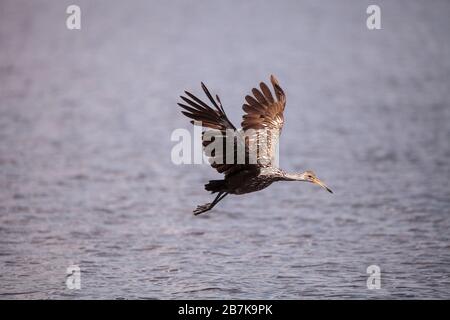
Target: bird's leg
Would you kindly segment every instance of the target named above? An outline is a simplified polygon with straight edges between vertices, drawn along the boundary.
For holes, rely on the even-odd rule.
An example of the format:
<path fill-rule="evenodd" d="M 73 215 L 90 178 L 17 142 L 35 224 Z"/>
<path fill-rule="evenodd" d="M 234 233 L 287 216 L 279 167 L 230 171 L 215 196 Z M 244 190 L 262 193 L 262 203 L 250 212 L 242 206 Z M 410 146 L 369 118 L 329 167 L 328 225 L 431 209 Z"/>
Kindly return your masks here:
<path fill-rule="evenodd" d="M 219 192 L 219 193 L 216 197 L 212 203 L 208 203 L 203 205 L 199 205 L 196 210 L 193 211 L 194 215 L 197 215 L 205 212 L 210 210 L 220 201 L 229 193 L 223 192 Z"/>

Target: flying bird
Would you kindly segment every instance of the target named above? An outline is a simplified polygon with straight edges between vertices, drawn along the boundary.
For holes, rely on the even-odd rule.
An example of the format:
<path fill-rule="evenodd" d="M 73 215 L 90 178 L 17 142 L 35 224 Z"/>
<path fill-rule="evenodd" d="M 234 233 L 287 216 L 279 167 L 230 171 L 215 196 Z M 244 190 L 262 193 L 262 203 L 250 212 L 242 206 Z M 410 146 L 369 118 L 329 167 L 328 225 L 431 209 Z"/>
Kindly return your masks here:
<path fill-rule="evenodd" d="M 233 147 L 224 152 L 216 151 L 209 154 L 211 166 L 220 173 L 224 174 L 224 178 L 219 180 L 211 180 L 205 186 L 205 190 L 218 194 L 211 203 L 200 205 L 192 212 L 196 215 L 209 211 L 220 201 L 229 194 L 239 195 L 262 190 L 277 181 L 300 181 L 314 183 L 332 193 L 331 189 L 326 186 L 311 170 L 299 173 L 288 173 L 279 168 L 276 163 L 276 145 L 284 123 L 283 113 L 286 105 L 286 96 L 275 76 L 271 75 L 270 79 L 275 96 L 264 82 L 260 82 L 260 89 L 252 88 L 252 95 L 246 95 L 243 107 L 245 113 L 241 124 L 242 128 L 238 131 L 228 118 L 217 94 L 215 100 L 205 85 L 201 83 L 202 88 L 212 105 L 212 107 L 189 92 L 185 90 L 185 96 L 180 96 L 184 103 L 177 103 L 183 109 L 182 113 L 189 118 L 194 125 L 199 124 L 207 130 L 203 132 L 203 143 L 204 151 L 215 139 L 205 139 L 205 134 L 209 130 L 214 130 L 224 137 L 230 132 L 253 132 L 245 140 L 233 138 Z M 232 152 L 235 160 L 239 143 L 244 144 L 244 161 L 224 161 L 226 152 Z M 259 139 L 262 132 L 266 133 L 266 139 Z M 253 161 L 249 161 L 255 149 Z"/>

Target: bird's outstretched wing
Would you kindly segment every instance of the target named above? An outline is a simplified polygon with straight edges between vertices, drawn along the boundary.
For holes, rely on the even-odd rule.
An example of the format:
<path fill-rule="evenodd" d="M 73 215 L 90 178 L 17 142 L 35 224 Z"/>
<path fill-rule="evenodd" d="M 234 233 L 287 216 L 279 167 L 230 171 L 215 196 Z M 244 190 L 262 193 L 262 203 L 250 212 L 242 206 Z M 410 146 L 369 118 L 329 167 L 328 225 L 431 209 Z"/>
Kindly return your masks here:
<path fill-rule="evenodd" d="M 236 129 L 226 115 L 218 95 L 216 95 L 217 102 L 216 102 L 203 82 L 201 84 L 202 88 L 209 99 L 215 108 L 215 109 L 212 108 L 204 102 L 189 92 L 185 91 L 187 97 L 181 96 L 179 97 L 189 105 L 178 103 L 179 106 L 187 111 L 181 111 L 184 115 L 192 119 L 191 123 L 194 123 L 194 121 L 202 122 L 202 126 L 214 129 L 221 130 L 231 129 L 235 130 Z"/>
<path fill-rule="evenodd" d="M 183 114 L 193 120 L 190 122 L 196 125 L 198 121 L 205 128 L 210 128 L 202 133 L 202 141 L 204 150 L 216 139 L 222 139 L 222 148 L 213 150 L 210 155 L 208 153 L 210 165 L 220 173 L 229 174 L 241 168 L 242 165 L 237 163 L 237 161 L 227 161 L 226 156 L 226 152 L 231 152 L 234 159 L 236 151 L 236 144 L 230 145 L 227 151 L 226 136 L 232 132 L 236 132 L 236 128 L 228 118 L 224 110 L 219 97 L 216 94 L 216 101 L 205 85 L 201 83 L 203 89 L 206 95 L 214 107 L 213 108 L 186 90 L 185 95 L 180 98 L 186 103 L 178 103 L 178 105 L 184 109 Z"/>
<path fill-rule="evenodd" d="M 260 83 L 260 90 L 253 88 L 252 91 L 253 96 L 249 95 L 245 97 L 246 102 L 243 106 L 243 110 L 247 113 L 243 115 L 242 128 L 245 132 L 254 131 L 248 135 L 251 152 L 256 152 L 253 148 L 257 147 L 257 161 L 261 164 L 273 164 L 276 156 L 276 149 L 281 131 L 284 123 L 283 113 L 285 108 L 286 100 L 285 94 L 275 76 L 271 75 L 270 80 L 273 86 L 276 99 L 275 100 L 268 86 L 263 82 Z"/>

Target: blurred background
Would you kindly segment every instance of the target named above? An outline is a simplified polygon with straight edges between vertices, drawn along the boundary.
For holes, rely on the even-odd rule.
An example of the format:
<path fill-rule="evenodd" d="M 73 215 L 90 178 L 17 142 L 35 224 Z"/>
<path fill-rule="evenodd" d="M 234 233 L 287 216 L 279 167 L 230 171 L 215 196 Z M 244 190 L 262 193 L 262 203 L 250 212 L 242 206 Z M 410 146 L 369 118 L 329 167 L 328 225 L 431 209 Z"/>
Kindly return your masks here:
<path fill-rule="evenodd" d="M 2 0 L 0 4 L 0 279 L 0 299 L 195 299 L 246 298 L 250 299 L 371 298 L 450 298 L 450 143 L 450 26 L 448 1 L 215 1 L 198 0 L 184 1 L 46 1 Z M 176 104 L 184 89 L 201 96 L 200 80 L 219 95 L 231 120 L 239 126 L 245 94 L 275 73 L 287 95 L 286 119 L 280 146 L 280 166 L 290 171 L 312 170 L 336 192 L 333 196 L 312 185 L 279 183 L 258 193 L 228 197 L 209 213 L 195 218 L 191 212 L 197 205 L 213 200 L 202 184 L 221 177 L 207 165 L 174 165 L 171 161 L 171 132 L 177 128 L 193 129 Z M 73 3 L 81 7 L 81 30 L 66 29 L 66 8 Z M 366 8 L 372 3 L 381 7 L 381 30 L 368 30 Z M 66 269 L 74 264 L 81 268 L 81 290 L 69 290 L 66 286 Z M 367 290 L 368 265 L 378 265 L 381 270 L 381 290 Z"/>

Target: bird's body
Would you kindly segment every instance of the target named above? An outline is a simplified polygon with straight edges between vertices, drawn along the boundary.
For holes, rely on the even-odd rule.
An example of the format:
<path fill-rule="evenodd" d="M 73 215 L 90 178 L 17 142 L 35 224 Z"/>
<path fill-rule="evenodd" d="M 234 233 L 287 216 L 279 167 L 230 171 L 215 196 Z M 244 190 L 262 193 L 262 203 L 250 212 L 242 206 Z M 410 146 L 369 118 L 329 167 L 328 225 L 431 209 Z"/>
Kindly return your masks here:
<path fill-rule="evenodd" d="M 276 166 L 276 146 L 284 121 L 283 113 L 286 101 L 285 95 L 276 78 L 271 75 L 271 82 L 273 86 L 276 98 L 275 100 L 270 90 L 264 82 L 260 82 L 260 90 L 254 88 L 252 92 L 253 96 L 246 96 L 246 104 L 243 105 L 243 110 L 247 113 L 243 116 L 242 127 L 243 134 L 237 136 L 242 138 L 234 138 L 232 145 L 224 145 L 222 150 L 215 150 L 208 154 L 212 167 L 225 175 L 224 180 L 212 180 L 204 186 L 206 190 L 218 194 L 213 202 L 198 206 L 193 214 L 199 214 L 211 209 L 228 194 L 240 195 L 261 190 L 269 186 L 275 181 L 304 181 L 318 184 L 331 192 L 315 175 L 312 171 L 306 171 L 302 173 L 287 173 Z M 220 100 L 216 94 L 216 102 L 204 84 L 202 83 L 203 90 L 215 108 L 215 110 L 189 92 L 185 91 L 187 97 L 180 96 L 187 104 L 177 103 L 184 109 L 183 114 L 192 119 L 194 124 L 200 124 L 208 130 L 203 134 L 203 146 L 207 149 L 216 138 L 224 139 L 230 135 L 229 131 L 238 132 L 226 115 Z M 205 134 L 209 131 L 215 131 L 215 139 L 209 139 L 205 138 Z M 244 154 L 239 162 L 238 150 L 242 150 Z M 229 153 L 233 161 L 229 161 Z"/>
<path fill-rule="evenodd" d="M 222 191 L 231 194 L 239 195 L 253 192 L 261 190 L 269 186 L 274 182 L 280 180 L 282 176 L 281 170 L 275 167 L 269 166 L 261 167 L 263 166 L 253 166 L 255 167 L 239 171 L 232 175 L 226 176 L 224 180 L 218 180 L 223 182 L 223 183 L 218 191 Z"/>

